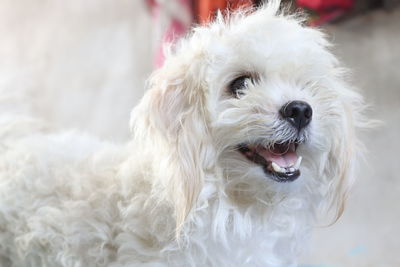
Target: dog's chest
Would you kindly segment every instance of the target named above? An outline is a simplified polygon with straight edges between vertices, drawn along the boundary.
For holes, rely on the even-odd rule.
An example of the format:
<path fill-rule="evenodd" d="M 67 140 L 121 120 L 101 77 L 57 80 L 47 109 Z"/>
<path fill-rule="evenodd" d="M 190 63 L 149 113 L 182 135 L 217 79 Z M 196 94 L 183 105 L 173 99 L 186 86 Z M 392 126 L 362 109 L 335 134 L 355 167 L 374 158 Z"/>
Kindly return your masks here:
<path fill-rule="evenodd" d="M 189 239 L 189 245 L 183 256 L 184 261 L 193 263 L 193 266 L 294 266 L 307 237 L 309 232 L 303 221 L 293 216 L 287 216 L 283 214 L 279 214 L 280 218 L 276 218 L 266 223 L 259 220 L 252 220 L 251 217 L 247 218 L 231 217 L 230 219 L 218 221 L 218 216 L 207 222 L 203 221 L 199 228 L 192 232 Z"/>

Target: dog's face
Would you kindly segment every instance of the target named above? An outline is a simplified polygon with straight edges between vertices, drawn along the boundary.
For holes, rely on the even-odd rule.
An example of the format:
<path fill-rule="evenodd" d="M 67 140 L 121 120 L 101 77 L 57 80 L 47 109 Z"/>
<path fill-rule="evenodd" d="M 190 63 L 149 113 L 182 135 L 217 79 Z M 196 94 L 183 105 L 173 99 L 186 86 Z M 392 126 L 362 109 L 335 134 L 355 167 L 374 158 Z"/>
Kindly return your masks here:
<path fill-rule="evenodd" d="M 286 185 L 296 180 L 307 179 L 333 185 L 330 198 L 342 201 L 345 188 L 344 182 L 348 176 L 353 153 L 355 108 L 360 102 L 358 95 L 352 92 L 342 80 L 342 72 L 335 57 L 328 50 L 329 44 L 319 31 L 305 27 L 296 18 L 277 15 L 277 7 L 272 4 L 249 15 L 233 15 L 228 22 L 221 19 L 207 27 L 197 28 L 189 39 L 183 41 L 174 53 L 168 57 L 163 68 L 155 73 L 151 82 L 152 88 L 134 113 L 133 125 L 140 141 L 144 135 L 153 136 L 152 142 L 157 144 L 159 152 L 165 147 L 165 154 L 159 153 L 160 157 L 168 158 L 170 164 L 160 172 L 166 173 L 171 166 L 171 179 L 166 182 L 174 186 L 173 194 L 178 195 L 176 189 L 180 187 L 183 198 L 175 200 L 183 218 L 195 201 L 206 178 L 221 173 L 222 183 L 255 185 L 252 190 L 257 190 L 275 185 Z"/>
<path fill-rule="evenodd" d="M 263 179 L 270 183 L 277 182 L 291 182 L 307 173 L 315 176 L 324 152 L 329 152 L 342 122 L 338 122 L 344 114 L 341 93 L 337 91 L 338 69 L 336 60 L 327 50 L 325 41 L 321 33 L 303 26 L 296 21 L 281 17 L 269 17 L 261 13 L 253 15 L 231 25 L 214 37 L 207 48 L 209 66 L 203 78 L 207 83 L 208 92 L 207 96 L 208 108 L 211 119 L 211 129 L 217 149 L 221 152 L 219 159 L 227 175 L 232 178 Z"/>

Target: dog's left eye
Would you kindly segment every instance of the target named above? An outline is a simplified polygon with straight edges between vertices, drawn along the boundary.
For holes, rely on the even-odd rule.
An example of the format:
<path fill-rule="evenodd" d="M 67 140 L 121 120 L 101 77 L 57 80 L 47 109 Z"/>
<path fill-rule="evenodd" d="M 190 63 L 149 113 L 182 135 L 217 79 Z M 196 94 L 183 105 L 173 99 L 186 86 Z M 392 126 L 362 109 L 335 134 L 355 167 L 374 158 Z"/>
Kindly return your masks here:
<path fill-rule="evenodd" d="M 246 89 L 251 81 L 252 81 L 252 77 L 248 75 L 243 75 L 239 77 L 238 77 L 231 82 L 228 87 L 229 91 L 234 95 L 236 96 L 240 96 L 244 94 L 243 89 Z"/>

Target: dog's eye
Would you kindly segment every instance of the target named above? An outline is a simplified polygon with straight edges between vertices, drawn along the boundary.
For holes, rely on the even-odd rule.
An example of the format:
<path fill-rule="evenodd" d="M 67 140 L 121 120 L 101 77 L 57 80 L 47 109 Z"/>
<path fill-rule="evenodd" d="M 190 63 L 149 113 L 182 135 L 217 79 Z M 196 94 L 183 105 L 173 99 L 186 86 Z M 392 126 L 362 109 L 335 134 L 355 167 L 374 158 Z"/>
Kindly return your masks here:
<path fill-rule="evenodd" d="M 244 94 L 243 89 L 246 89 L 248 85 L 252 80 L 252 77 L 248 75 L 243 75 L 235 79 L 230 83 L 228 88 L 231 93 L 236 96 L 240 96 Z"/>

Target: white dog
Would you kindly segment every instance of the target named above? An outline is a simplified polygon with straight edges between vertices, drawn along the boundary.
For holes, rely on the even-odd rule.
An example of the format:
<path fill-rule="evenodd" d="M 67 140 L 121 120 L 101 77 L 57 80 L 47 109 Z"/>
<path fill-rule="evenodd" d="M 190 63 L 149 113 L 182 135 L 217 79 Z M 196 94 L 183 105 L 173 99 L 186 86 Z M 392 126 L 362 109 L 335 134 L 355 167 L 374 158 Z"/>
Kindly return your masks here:
<path fill-rule="evenodd" d="M 139 105 L 133 110 L 131 124 L 133 139 L 127 146 L 117 146 L 77 132 L 51 133 L 37 121 L 26 116 L 8 113 L 2 110 L 0 132 L 0 266 L 286 266 L 295 266 L 297 258 L 305 243 L 318 211 L 332 208 L 336 217 L 340 216 L 352 173 L 358 145 L 354 130 L 359 123 L 362 100 L 343 80 L 344 73 L 337 60 L 329 51 L 329 44 L 320 31 L 305 27 L 298 16 L 288 16 L 279 11 L 279 1 L 274 1 L 256 11 L 241 11 L 225 19 L 221 15 L 209 26 L 195 28 L 191 35 L 170 51 L 163 68 L 155 72 L 150 79 L 150 88 Z"/>

